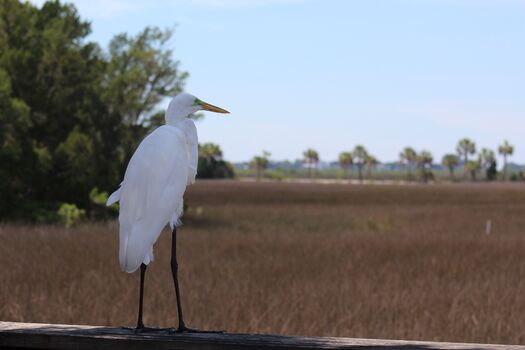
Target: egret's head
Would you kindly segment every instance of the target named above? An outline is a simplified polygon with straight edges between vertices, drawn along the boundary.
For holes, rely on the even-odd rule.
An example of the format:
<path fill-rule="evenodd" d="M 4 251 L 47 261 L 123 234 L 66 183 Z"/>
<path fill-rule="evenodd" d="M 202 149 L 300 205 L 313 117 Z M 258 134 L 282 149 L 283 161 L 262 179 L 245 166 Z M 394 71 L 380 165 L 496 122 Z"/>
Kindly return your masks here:
<path fill-rule="evenodd" d="M 169 104 L 166 113 L 166 122 L 174 121 L 179 120 L 185 118 L 194 113 L 198 111 L 203 110 L 210 111 L 218 113 L 230 113 L 223 109 L 207 103 L 186 92 L 182 92 L 173 98 Z"/>

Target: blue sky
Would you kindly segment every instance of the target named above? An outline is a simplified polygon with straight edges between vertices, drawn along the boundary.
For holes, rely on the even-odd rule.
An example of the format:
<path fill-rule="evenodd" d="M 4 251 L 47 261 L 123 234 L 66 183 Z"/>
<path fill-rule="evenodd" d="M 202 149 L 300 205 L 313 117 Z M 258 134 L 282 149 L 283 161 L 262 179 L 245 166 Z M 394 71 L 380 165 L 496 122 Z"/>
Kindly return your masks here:
<path fill-rule="evenodd" d="M 438 162 L 446 152 L 453 152 L 458 139 L 465 137 L 473 139 L 479 147 L 495 148 L 506 138 L 516 147 L 512 161 L 525 162 L 525 0 L 201 0 L 160 0 L 156 1 L 118 0 L 76 0 L 82 18 L 91 20 L 93 32 L 89 38 L 105 47 L 113 35 L 122 32 L 136 33 L 146 26 L 178 27 L 171 43 L 176 59 L 181 60 L 181 68 L 190 72 L 186 90 L 204 100 L 230 110 L 232 114 L 224 118 L 209 113 L 198 125 L 200 141 L 220 143 L 227 159 L 234 161 L 247 160 L 263 150 L 271 151 L 273 159 L 297 159 L 308 146 L 317 149 L 323 160 L 335 160 L 339 152 L 352 149 L 356 144 L 363 144 L 381 161 L 397 160 L 400 149 L 408 145 L 431 151 Z"/>

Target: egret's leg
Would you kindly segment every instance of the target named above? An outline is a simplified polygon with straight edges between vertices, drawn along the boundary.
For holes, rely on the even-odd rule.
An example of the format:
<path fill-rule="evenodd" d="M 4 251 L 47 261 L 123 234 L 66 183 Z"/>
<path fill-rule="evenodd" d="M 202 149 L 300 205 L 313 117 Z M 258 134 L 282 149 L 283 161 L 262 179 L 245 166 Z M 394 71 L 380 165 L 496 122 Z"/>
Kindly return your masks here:
<path fill-rule="evenodd" d="M 131 329 L 136 334 L 147 332 L 158 332 L 167 331 L 167 329 L 157 328 L 145 327 L 143 321 L 143 302 L 144 288 L 145 276 L 147 265 L 142 263 L 140 267 L 140 286 L 139 305 L 137 325 L 135 329 Z"/>
<path fill-rule="evenodd" d="M 171 263 L 172 275 L 175 287 L 176 296 L 177 302 L 177 306 L 179 322 L 178 329 L 177 327 L 176 332 L 206 333 L 223 333 L 223 331 L 204 331 L 190 328 L 186 327 L 183 319 L 183 315 L 181 303 L 180 290 L 178 279 L 178 265 L 176 253 L 176 227 L 174 227 L 172 233 L 172 250 Z"/>
<path fill-rule="evenodd" d="M 177 254 L 176 249 L 177 251 L 176 236 L 176 227 L 174 226 L 172 233 L 172 246 L 171 265 L 172 275 L 174 283 L 176 295 L 177 306 L 179 322 L 178 330 L 183 331 L 186 327 L 183 319 L 183 315 L 180 297 L 180 291 L 178 279 L 178 269 Z"/>
<path fill-rule="evenodd" d="M 143 322 L 143 303 L 144 285 L 145 275 L 147 267 L 143 262 L 140 267 L 140 288 L 139 305 L 138 318 L 136 330 L 142 330 L 145 328 Z"/>

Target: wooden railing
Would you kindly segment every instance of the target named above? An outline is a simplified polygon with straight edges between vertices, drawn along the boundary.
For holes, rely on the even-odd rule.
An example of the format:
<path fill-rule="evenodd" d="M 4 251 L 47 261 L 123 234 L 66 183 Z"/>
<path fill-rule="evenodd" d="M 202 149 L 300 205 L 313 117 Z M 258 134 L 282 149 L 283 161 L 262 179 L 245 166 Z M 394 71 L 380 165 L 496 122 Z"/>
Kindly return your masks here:
<path fill-rule="evenodd" d="M 160 332 L 136 334 L 131 330 L 122 328 L 70 325 L 6 322 L 0 322 L 0 349 L 80 349 L 102 349 L 113 350 L 128 349 L 132 350 L 155 349 L 193 349 L 197 350 L 232 349 L 344 349 L 374 350 L 378 349 L 385 350 L 452 349 L 475 350 L 498 349 L 525 350 L 525 346 L 497 345 L 404 341 L 393 340 L 320 337 L 281 336 L 252 334 L 211 333 L 187 334 L 170 334 L 166 332 Z"/>

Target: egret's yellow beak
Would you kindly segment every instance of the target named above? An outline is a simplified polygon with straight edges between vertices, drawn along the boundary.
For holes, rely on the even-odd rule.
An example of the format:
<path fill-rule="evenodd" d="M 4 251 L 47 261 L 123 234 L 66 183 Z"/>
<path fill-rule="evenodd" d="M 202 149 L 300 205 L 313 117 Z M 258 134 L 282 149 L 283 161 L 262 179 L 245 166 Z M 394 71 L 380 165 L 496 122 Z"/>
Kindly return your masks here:
<path fill-rule="evenodd" d="M 229 112 L 229 111 L 207 103 L 202 101 L 199 101 L 201 106 L 203 110 L 211 111 L 212 112 L 228 114 Z"/>

